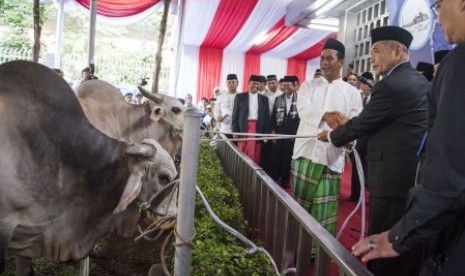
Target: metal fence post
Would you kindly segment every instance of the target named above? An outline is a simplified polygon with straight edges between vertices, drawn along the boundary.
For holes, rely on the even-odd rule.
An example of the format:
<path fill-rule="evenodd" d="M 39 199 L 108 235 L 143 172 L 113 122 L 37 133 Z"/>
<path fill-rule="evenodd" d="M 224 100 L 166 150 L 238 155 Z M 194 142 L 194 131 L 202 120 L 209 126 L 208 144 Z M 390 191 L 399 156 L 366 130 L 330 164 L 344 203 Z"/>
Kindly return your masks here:
<path fill-rule="evenodd" d="M 176 243 L 181 245 L 175 247 L 174 276 L 180 276 L 191 275 L 192 249 L 190 245 L 185 243 L 182 239 L 186 240 L 191 238 L 194 233 L 194 217 L 196 182 L 198 163 L 200 132 L 200 122 L 201 114 L 195 109 L 188 109 L 184 115 L 183 140 L 182 144 L 181 165 L 181 171 L 178 200 L 178 209 L 176 230 L 179 236 L 176 239 Z"/>

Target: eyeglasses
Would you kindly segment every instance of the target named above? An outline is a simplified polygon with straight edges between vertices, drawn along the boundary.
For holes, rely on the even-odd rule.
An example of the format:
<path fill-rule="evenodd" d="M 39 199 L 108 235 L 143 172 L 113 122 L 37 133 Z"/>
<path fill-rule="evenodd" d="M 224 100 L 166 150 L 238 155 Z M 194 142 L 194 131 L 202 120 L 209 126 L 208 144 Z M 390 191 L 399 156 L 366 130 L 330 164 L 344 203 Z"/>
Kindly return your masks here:
<path fill-rule="evenodd" d="M 438 15 L 440 7 L 441 7 L 440 4 L 441 3 L 445 0 L 440 0 L 436 2 L 430 6 L 430 7 L 436 15 Z"/>

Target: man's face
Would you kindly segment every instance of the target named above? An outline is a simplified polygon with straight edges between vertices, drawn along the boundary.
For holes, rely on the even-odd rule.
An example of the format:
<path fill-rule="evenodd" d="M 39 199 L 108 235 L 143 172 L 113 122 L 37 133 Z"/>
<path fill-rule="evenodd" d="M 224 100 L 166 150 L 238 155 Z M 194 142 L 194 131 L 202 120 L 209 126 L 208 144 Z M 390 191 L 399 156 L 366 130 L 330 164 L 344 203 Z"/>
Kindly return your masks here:
<path fill-rule="evenodd" d="M 90 72 L 86 71 L 85 71 L 83 72 L 82 73 L 82 81 L 86 81 L 90 79 Z"/>
<path fill-rule="evenodd" d="M 263 91 L 266 90 L 266 82 L 260 82 L 258 88 L 259 91 Z"/>
<path fill-rule="evenodd" d="M 292 82 L 284 82 L 282 83 L 283 85 L 283 92 L 285 95 L 289 95 L 293 93 L 294 91 L 294 86 Z"/>
<path fill-rule="evenodd" d="M 254 81 L 250 81 L 248 85 L 249 94 L 250 93 L 254 94 L 258 91 L 259 83 L 259 82 Z"/>
<path fill-rule="evenodd" d="M 192 103 L 192 98 L 190 95 L 185 97 L 185 102 L 189 104 Z"/>
<path fill-rule="evenodd" d="M 267 86 L 269 91 L 274 92 L 276 92 L 278 83 L 276 80 L 269 80 L 271 81 L 267 81 Z"/>
<path fill-rule="evenodd" d="M 342 59 L 338 59 L 337 55 L 337 51 L 333 49 L 325 49 L 321 52 L 320 61 L 320 66 L 323 77 L 325 77 L 328 81 L 332 81 L 340 77 L 341 67 L 342 69 L 343 63 L 344 62 Z"/>
<path fill-rule="evenodd" d="M 438 9 L 438 18 L 441 25 L 443 29 L 446 38 L 449 43 L 459 44 L 460 43 L 465 42 L 465 28 L 463 27 L 465 15 L 465 1 L 461 0 L 445 0 L 441 1 L 437 0 L 435 2 L 440 4 L 437 5 Z"/>
<path fill-rule="evenodd" d="M 380 41 L 373 44 L 371 52 L 371 62 L 373 70 L 375 75 L 386 76 L 393 67 L 399 63 L 399 58 L 400 57 L 396 56 L 396 49 L 391 47 L 383 42 L 384 41 Z M 399 45 L 395 47 L 400 47 Z"/>
<path fill-rule="evenodd" d="M 348 79 L 348 83 L 355 87 L 357 84 L 357 76 L 352 74 L 350 75 L 349 75 Z"/>
<path fill-rule="evenodd" d="M 238 84 L 238 80 L 227 80 L 227 84 L 228 90 L 232 92 L 236 92 Z"/>

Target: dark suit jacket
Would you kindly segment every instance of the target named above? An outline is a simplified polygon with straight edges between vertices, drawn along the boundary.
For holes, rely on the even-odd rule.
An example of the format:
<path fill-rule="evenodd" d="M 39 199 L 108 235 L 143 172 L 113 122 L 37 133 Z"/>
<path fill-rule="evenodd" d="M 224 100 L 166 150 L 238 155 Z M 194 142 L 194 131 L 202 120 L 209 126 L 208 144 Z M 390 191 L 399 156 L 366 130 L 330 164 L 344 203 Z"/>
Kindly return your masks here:
<path fill-rule="evenodd" d="M 353 118 L 346 124 L 337 128 L 331 132 L 331 140 L 334 145 L 341 146 L 364 135 L 368 135 L 367 157 L 368 169 L 368 183 L 370 183 L 370 196 L 394 198 L 406 198 L 408 191 L 414 184 L 417 165 L 418 160 L 416 154 L 422 138 L 425 132 L 427 123 L 426 104 L 427 93 L 430 85 L 424 77 L 411 67 L 410 63 L 406 62 L 400 65 L 389 75 L 375 85 L 370 101 L 358 116 Z"/>
<path fill-rule="evenodd" d="M 236 95 L 234 102 L 232 117 L 232 131 L 246 133 L 247 131 L 247 123 L 249 112 L 249 92 L 245 92 Z M 257 133 L 268 133 L 269 127 L 269 113 L 268 98 L 258 93 L 258 112 Z"/>

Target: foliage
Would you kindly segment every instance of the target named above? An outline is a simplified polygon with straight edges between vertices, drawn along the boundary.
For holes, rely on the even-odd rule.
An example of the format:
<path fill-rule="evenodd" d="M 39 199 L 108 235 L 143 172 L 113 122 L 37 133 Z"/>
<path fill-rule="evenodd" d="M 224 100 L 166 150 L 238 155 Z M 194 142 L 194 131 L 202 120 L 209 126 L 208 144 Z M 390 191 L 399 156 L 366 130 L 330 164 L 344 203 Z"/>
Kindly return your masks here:
<path fill-rule="evenodd" d="M 34 272 L 34 275 L 39 276 L 59 276 L 57 275 L 64 276 L 74 276 L 79 274 L 79 265 L 77 262 L 61 263 L 52 261 L 45 259 L 33 259 L 32 263 Z M 7 255 L 6 260 L 6 268 L 5 272 L 0 275 L 9 276 L 15 276 L 15 263 L 13 257 Z"/>
<path fill-rule="evenodd" d="M 193 253 L 193 275 L 274 275 L 274 272 L 265 255 L 261 254 L 257 254 L 251 255 L 246 252 L 247 248 L 224 229 L 218 226 L 209 215 L 199 197 L 197 195 L 195 209 L 196 209 L 195 222 L 196 233 L 195 246 Z M 238 199 L 239 195 L 231 180 L 224 172 L 218 158 L 206 142 L 200 144 L 198 177 L 197 178 L 198 185 L 204 194 L 211 207 L 220 219 L 235 229 L 244 234 L 248 229 L 243 217 L 243 211 Z"/>
<path fill-rule="evenodd" d="M 148 17 L 144 20 L 128 26 L 109 26 L 97 21 L 94 59 L 96 74 L 99 78 L 116 85 L 132 85 L 135 93 L 136 85 L 142 77 L 149 77 L 149 86 L 150 88 L 154 66 L 158 29 L 161 19 L 161 11 Z M 65 12 L 64 19 L 62 49 L 62 68 L 68 80 L 79 80 L 83 68 L 87 66 L 89 19 L 88 14 L 79 8 Z M 31 50 L 33 43 L 33 3 L 29 0 L 0 0 L 0 47 Z M 41 5 L 41 19 L 44 24 L 42 28 L 41 47 L 41 57 L 40 62 L 50 62 L 54 52 L 56 40 L 55 35 L 57 11 L 52 0 Z M 168 22 L 163 55 L 163 68 L 168 68 L 171 52 L 168 45 L 172 27 L 172 17 Z M 162 71 L 160 84 L 161 91 L 166 91 L 169 83 L 169 76 L 167 70 Z"/>
<path fill-rule="evenodd" d="M 20 49 L 32 49 L 33 42 L 30 34 L 33 29 L 33 4 L 31 1 L 25 0 L 8 1 L 0 0 L 0 24 L 9 26 L 4 37 L 0 42 L 0 47 Z M 40 4 L 40 23 L 42 26 L 54 8 L 50 4 L 48 5 Z"/>

